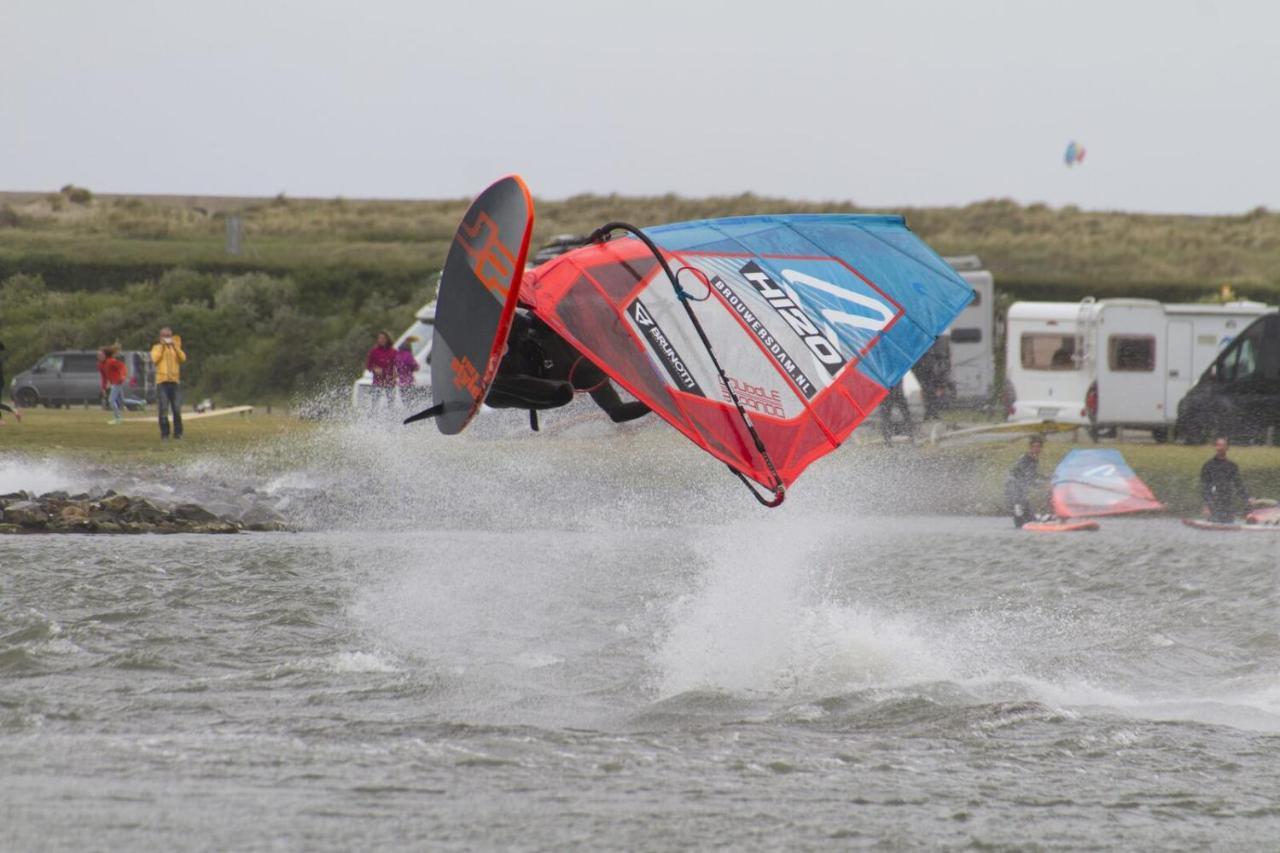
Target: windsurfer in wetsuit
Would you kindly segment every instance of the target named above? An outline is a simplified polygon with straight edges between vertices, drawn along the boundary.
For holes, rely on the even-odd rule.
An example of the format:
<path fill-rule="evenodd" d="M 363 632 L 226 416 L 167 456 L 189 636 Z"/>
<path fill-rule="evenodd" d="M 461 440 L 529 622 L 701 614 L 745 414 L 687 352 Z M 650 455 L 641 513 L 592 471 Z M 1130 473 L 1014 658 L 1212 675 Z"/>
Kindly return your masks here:
<path fill-rule="evenodd" d="M 521 408 L 535 411 L 561 407 L 571 402 L 576 391 L 586 391 L 615 424 L 633 420 L 650 412 L 650 408 L 641 401 L 623 402 L 605 373 L 537 317 L 521 308 L 514 315 L 506 351 L 484 403 L 492 408 Z"/>
<path fill-rule="evenodd" d="M 1027 452 L 1017 461 L 1006 477 L 1005 488 L 1006 501 L 1009 505 L 1015 527 L 1020 528 L 1029 521 L 1036 520 L 1037 516 L 1032 510 L 1032 493 L 1042 485 L 1043 481 L 1038 469 L 1038 461 L 1043 445 L 1043 437 L 1036 435 L 1030 438 Z"/>
<path fill-rule="evenodd" d="M 1204 505 L 1202 514 L 1214 523 L 1231 523 L 1235 522 L 1238 501 L 1247 505 L 1251 503 L 1241 478 L 1238 466 L 1226 458 L 1229 447 L 1228 438 L 1218 437 L 1215 441 L 1215 455 L 1203 465 L 1200 475 L 1200 486 Z"/>

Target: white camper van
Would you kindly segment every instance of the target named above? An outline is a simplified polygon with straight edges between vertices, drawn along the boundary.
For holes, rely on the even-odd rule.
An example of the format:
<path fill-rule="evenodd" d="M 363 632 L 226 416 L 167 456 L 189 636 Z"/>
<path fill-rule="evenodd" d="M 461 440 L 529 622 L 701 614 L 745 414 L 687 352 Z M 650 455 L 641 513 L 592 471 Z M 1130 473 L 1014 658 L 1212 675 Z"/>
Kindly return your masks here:
<path fill-rule="evenodd" d="M 970 403 L 985 402 L 991 398 L 995 378 L 994 327 L 994 284 L 992 274 L 983 268 L 980 259 L 973 255 L 943 258 L 975 291 L 974 299 L 949 326 L 951 373 L 957 400 Z"/>
<path fill-rule="evenodd" d="M 433 300 L 419 309 L 411 326 L 400 335 L 393 344 L 398 348 L 405 341 L 411 338 L 417 338 L 410 344 L 420 367 L 414 374 L 414 392 L 423 399 L 429 400 L 431 379 L 430 360 L 433 339 L 436 302 Z M 372 383 L 372 374 L 367 368 L 353 384 L 352 393 L 352 405 L 358 409 L 369 406 L 369 394 Z"/>
<path fill-rule="evenodd" d="M 1083 361 L 1091 382 L 1087 395 L 1087 411 L 1093 431 L 1114 427 L 1149 429 L 1158 441 L 1166 440 L 1177 415 L 1178 403 L 1224 348 L 1257 317 L 1271 309 L 1265 303 L 1234 302 L 1221 305 L 1199 304 L 1166 304 L 1144 299 L 1106 299 L 1098 301 L 1086 300 L 1081 306 Z"/>
<path fill-rule="evenodd" d="M 1014 400 L 1009 410 L 1009 421 L 1052 421 L 1075 424 L 1087 424 L 1085 398 L 1090 380 L 1083 358 L 1081 332 L 1081 302 L 1015 302 L 1008 309 L 1006 329 L 1006 379 L 1012 387 Z"/>

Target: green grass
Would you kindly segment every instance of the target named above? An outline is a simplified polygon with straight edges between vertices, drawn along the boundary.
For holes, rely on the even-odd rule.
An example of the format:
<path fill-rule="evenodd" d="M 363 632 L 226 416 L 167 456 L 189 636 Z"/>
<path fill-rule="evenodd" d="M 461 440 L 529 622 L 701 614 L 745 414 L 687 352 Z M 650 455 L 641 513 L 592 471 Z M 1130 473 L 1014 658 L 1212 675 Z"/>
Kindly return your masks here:
<path fill-rule="evenodd" d="M 130 413 L 123 424 L 111 426 L 109 412 L 96 407 L 53 410 L 40 408 L 22 410 L 23 418 L 20 422 L 6 412 L 0 432 L 0 454 L 13 452 L 36 457 L 53 456 L 106 465 L 118 464 L 141 465 L 177 463 L 202 454 L 234 455 L 314 429 L 314 423 L 283 414 L 267 414 L 263 408 L 246 415 L 234 414 L 193 419 L 184 417 L 184 438 L 180 441 L 161 441 L 154 407 L 147 413 Z"/>

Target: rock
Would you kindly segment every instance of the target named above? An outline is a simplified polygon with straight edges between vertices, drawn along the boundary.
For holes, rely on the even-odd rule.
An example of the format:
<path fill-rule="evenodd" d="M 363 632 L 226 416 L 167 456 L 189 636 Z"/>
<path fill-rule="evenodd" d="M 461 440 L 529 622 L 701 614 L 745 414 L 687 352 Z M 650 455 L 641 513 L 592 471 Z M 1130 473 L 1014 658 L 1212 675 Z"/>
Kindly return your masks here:
<path fill-rule="evenodd" d="M 238 526 L 232 523 L 219 520 L 220 521 L 196 523 L 191 525 L 185 532 L 208 534 L 238 533 L 241 530 Z"/>
<path fill-rule="evenodd" d="M 68 492 L 61 490 L 56 490 L 40 495 L 38 500 L 45 501 L 54 501 L 52 500 L 64 501 L 68 500 L 69 496 Z"/>
<path fill-rule="evenodd" d="M 96 532 L 112 534 L 125 532 L 119 523 L 112 521 L 96 521 L 91 523 L 96 527 Z"/>
<path fill-rule="evenodd" d="M 16 534 L 24 532 L 22 527 L 16 524 L 0 523 L 0 535 L 7 534 Z"/>
<path fill-rule="evenodd" d="M 42 526 L 48 522 L 48 514 L 40 503 L 32 501 L 19 501 L 7 505 L 4 510 L 3 520 L 7 523 L 20 525 L 25 527 Z"/>
<path fill-rule="evenodd" d="M 122 512 L 130 507 L 131 501 L 129 497 L 112 493 L 112 494 L 100 501 L 99 504 L 102 508 L 110 512 L 117 513 Z"/>
<path fill-rule="evenodd" d="M 258 531 L 267 531 L 286 530 L 288 526 L 285 518 L 276 511 L 264 506 L 252 506 L 239 515 L 239 522 L 248 529 Z"/>
<path fill-rule="evenodd" d="M 32 500 L 33 496 L 23 490 L 16 492 L 0 495 L 0 501 L 13 501 Z"/>
<path fill-rule="evenodd" d="M 166 521 L 170 515 L 164 510 L 158 507 L 150 501 L 142 498 L 135 498 L 130 503 L 128 509 L 121 514 L 126 520 L 151 525 Z"/>
<path fill-rule="evenodd" d="M 83 521 L 87 520 L 88 514 L 83 506 L 75 504 L 68 504 L 62 508 L 59 514 L 63 522 Z"/>
<path fill-rule="evenodd" d="M 172 513 L 174 517 L 183 521 L 194 522 L 214 522 L 222 520 L 217 515 L 198 505 L 194 504 L 183 504 L 174 508 Z"/>

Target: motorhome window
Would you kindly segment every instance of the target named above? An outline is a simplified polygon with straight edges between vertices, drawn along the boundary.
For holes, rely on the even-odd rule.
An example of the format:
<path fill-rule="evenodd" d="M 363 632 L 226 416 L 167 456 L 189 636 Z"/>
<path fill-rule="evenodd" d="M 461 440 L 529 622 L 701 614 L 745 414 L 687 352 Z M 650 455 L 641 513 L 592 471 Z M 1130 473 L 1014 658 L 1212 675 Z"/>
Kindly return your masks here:
<path fill-rule="evenodd" d="M 1110 370 L 1120 372 L 1152 372 L 1155 368 L 1155 338 L 1150 336 L 1129 336 L 1113 335 L 1108 338 L 1108 362 Z"/>
<path fill-rule="evenodd" d="M 953 343 L 980 343 L 982 339 L 982 333 L 980 328 L 956 328 L 951 330 L 951 339 Z"/>
<path fill-rule="evenodd" d="M 1078 369 L 1078 339 L 1074 336 L 1049 333 L 1024 333 L 1020 339 L 1021 366 L 1026 370 L 1069 371 Z"/>

